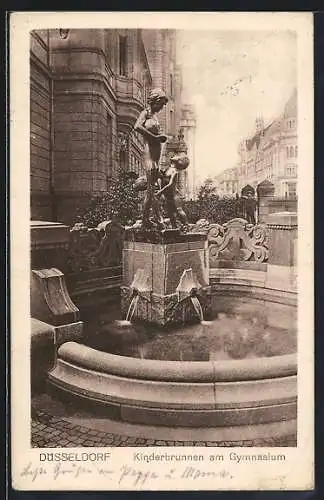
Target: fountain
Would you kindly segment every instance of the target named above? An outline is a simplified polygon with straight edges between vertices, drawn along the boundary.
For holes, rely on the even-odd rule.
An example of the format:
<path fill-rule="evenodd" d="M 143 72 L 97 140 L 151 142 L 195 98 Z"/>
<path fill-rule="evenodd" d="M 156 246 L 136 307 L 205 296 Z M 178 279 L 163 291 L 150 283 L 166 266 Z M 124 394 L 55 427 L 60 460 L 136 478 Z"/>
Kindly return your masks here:
<path fill-rule="evenodd" d="M 139 298 L 139 294 L 134 294 L 129 305 L 125 320 L 115 320 L 115 324 L 121 327 L 130 326 L 132 325 L 132 319 L 136 310 Z"/>
<path fill-rule="evenodd" d="M 122 421 L 154 425 L 197 427 L 210 427 L 255 426 L 256 434 L 260 433 L 259 426 L 278 421 L 290 423 L 296 418 L 296 332 L 293 326 L 296 314 L 292 292 L 268 288 L 263 267 L 258 272 L 254 282 L 242 285 L 239 278 L 236 286 L 233 273 L 228 272 L 228 281 L 208 281 L 210 277 L 207 240 L 201 233 L 184 235 L 177 231 L 145 234 L 132 230 L 126 236 L 124 244 L 122 297 L 121 312 L 115 307 L 115 314 L 101 330 L 95 322 L 86 324 L 82 343 L 67 342 L 59 348 L 56 365 L 48 376 L 50 384 L 63 393 L 104 405 L 106 410 Z M 262 275 L 264 286 L 259 286 Z M 119 320 L 122 314 L 126 320 Z"/>
<path fill-rule="evenodd" d="M 290 270 L 293 266 L 294 256 L 295 220 L 283 214 L 273 217 L 270 229 L 270 251 L 268 260 L 268 246 L 264 244 L 264 228 L 250 225 L 242 219 L 234 219 L 223 226 L 213 225 L 209 242 L 206 232 L 183 231 L 179 228 L 165 229 L 134 226 L 126 229 L 123 246 L 123 281 L 121 287 L 121 311 L 102 330 L 94 323 L 86 325 L 83 343 L 67 342 L 58 349 L 56 365 L 49 373 L 48 380 L 59 392 L 104 406 L 116 418 L 125 422 L 178 427 L 236 427 L 254 429 L 257 436 L 264 431 L 265 425 L 274 422 L 290 422 L 296 419 L 297 380 L 295 312 L 296 296 Z M 235 269 L 209 269 L 211 259 L 219 263 L 224 251 L 234 263 L 242 254 L 247 263 Z M 156 207 L 152 189 L 146 199 L 146 209 Z"/>

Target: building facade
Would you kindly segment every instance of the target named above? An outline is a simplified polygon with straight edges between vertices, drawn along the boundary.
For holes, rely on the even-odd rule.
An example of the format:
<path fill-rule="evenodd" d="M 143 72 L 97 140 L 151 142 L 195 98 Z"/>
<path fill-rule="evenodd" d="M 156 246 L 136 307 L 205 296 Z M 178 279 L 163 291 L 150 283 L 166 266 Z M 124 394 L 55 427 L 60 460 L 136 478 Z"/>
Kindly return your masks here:
<path fill-rule="evenodd" d="M 250 185 L 255 189 L 262 182 L 268 179 L 274 186 L 274 196 L 280 198 L 297 198 L 298 152 L 297 111 L 297 92 L 296 89 L 287 103 L 281 115 L 265 125 L 263 117 L 258 117 L 255 122 L 255 129 L 251 135 L 244 138 L 239 145 L 238 151 L 239 155 L 238 165 L 225 170 L 215 177 L 218 193 L 222 195 L 232 196 L 241 193 L 243 186 Z"/>
<path fill-rule="evenodd" d="M 217 193 L 221 196 L 231 196 L 229 197 L 235 196 L 238 192 L 238 167 L 230 167 L 222 172 L 217 176 L 215 178 L 215 184 L 217 188 Z"/>
<path fill-rule="evenodd" d="M 253 134 L 243 140 L 239 146 L 239 154 L 240 160 L 238 168 L 238 188 L 239 192 L 247 183 L 255 188 L 264 180 L 268 180 L 274 185 L 275 189 L 274 196 L 280 197 L 295 198 L 297 195 L 298 156 L 297 107 L 297 93 L 296 89 L 287 103 L 281 115 L 269 123 L 265 124 L 263 118 L 256 118 L 255 130 Z"/>
<path fill-rule="evenodd" d="M 70 224 L 74 222 L 77 210 L 87 205 L 90 197 L 105 192 L 119 168 L 139 174 L 143 173 L 143 140 L 141 135 L 132 131 L 135 121 L 145 105 L 149 89 L 158 86 L 163 87 L 171 101 L 161 114 L 161 124 L 171 138 L 175 138 L 180 125 L 181 95 L 180 69 L 176 66 L 175 41 L 175 31 L 168 30 L 113 29 L 33 30 L 30 39 L 30 152 L 31 186 L 31 215 L 33 219 L 56 220 Z"/>

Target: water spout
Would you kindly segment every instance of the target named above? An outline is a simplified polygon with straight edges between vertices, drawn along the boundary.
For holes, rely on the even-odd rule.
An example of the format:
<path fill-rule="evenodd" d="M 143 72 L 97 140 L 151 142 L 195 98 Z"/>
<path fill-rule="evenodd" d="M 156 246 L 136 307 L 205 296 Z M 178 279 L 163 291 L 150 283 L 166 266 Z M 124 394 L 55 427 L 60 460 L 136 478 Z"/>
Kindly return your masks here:
<path fill-rule="evenodd" d="M 209 321 L 205 321 L 203 311 L 200 302 L 196 294 L 195 293 L 191 295 L 190 299 L 197 314 L 200 321 L 200 324 L 205 325 L 209 325 L 213 322 Z"/>
<path fill-rule="evenodd" d="M 138 350 L 140 358 L 141 359 L 145 359 L 145 354 L 144 349 L 142 345 L 140 345 L 139 347 L 138 345 Z"/>
<path fill-rule="evenodd" d="M 190 297 L 194 308 L 196 313 L 197 313 L 198 317 L 201 322 L 204 321 L 204 317 L 202 308 L 198 298 L 196 295 Z"/>
<path fill-rule="evenodd" d="M 178 298 L 179 302 L 185 299 L 191 295 L 196 295 L 198 291 L 201 287 L 195 275 L 192 270 L 192 267 L 184 270 L 182 274 L 178 285 L 176 289 L 178 294 Z"/>
<path fill-rule="evenodd" d="M 133 295 L 133 296 L 130 303 L 126 317 L 126 320 L 124 321 L 129 322 L 126 324 L 130 324 L 133 316 L 136 310 L 139 298 L 139 295 L 137 294 L 135 295 Z"/>

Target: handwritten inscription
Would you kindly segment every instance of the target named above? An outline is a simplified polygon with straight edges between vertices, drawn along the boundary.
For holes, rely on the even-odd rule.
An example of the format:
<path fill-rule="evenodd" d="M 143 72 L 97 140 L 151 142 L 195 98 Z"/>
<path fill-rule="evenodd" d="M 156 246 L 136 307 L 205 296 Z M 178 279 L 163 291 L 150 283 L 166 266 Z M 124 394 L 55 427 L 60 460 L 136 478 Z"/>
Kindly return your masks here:
<path fill-rule="evenodd" d="M 234 83 L 230 85 L 226 85 L 224 89 L 220 94 L 221 95 L 230 94 L 234 96 L 238 95 L 240 93 L 240 89 L 241 85 L 244 81 L 248 81 L 250 84 L 256 75 L 254 74 L 250 74 L 247 76 L 236 79 Z"/>
<path fill-rule="evenodd" d="M 41 480 L 45 477 L 54 479 L 56 481 L 63 477 L 78 478 L 93 475 L 103 476 L 109 480 L 114 480 L 120 487 L 127 486 L 141 487 L 148 483 L 158 479 L 167 480 L 184 480 L 211 479 L 233 479 L 232 474 L 224 469 L 213 471 L 208 471 L 198 467 L 188 466 L 180 468 L 170 468 L 165 472 L 159 473 L 149 468 L 138 468 L 128 465 L 124 465 L 114 470 L 114 469 L 99 465 L 95 462 L 91 462 L 87 465 L 79 465 L 75 463 L 69 464 L 64 463 L 48 464 L 48 466 L 34 466 L 30 461 L 21 472 L 21 477 L 28 478 L 33 482 Z"/>
<path fill-rule="evenodd" d="M 31 460 L 21 471 L 19 475 L 32 483 L 46 484 L 46 480 L 59 481 L 65 478 L 78 480 L 88 478 L 92 484 L 100 477 L 111 483 L 112 487 L 117 486 L 121 488 L 135 487 L 139 488 L 150 485 L 155 482 L 164 483 L 180 480 L 187 482 L 199 481 L 226 481 L 234 479 L 234 475 L 224 467 L 226 459 L 238 466 L 243 463 L 268 462 L 283 462 L 287 459 L 284 453 L 261 452 L 257 453 L 240 453 L 232 451 L 227 455 L 220 453 L 212 453 L 207 456 L 197 453 L 181 453 L 155 451 L 151 452 L 134 452 L 132 458 L 135 465 L 124 463 L 115 467 L 110 453 L 61 453 L 41 453 L 37 467 Z M 158 463 L 165 466 L 157 468 L 150 465 Z M 210 465 L 205 467 L 203 463 L 207 459 Z M 105 463 L 109 458 L 109 465 Z M 141 466 L 137 463 L 141 461 Z"/>

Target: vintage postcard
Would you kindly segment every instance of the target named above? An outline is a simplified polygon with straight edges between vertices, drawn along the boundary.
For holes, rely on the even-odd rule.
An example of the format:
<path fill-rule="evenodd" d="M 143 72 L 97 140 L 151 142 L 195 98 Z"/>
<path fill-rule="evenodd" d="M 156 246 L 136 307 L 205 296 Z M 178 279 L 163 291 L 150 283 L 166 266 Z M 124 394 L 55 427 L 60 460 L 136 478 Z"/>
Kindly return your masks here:
<path fill-rule="evenodd" d="M 313 170 L 313 21 L 311 13 L 206 13 L 16 12 L 10 18 L 11 287 L 12 487 L 24 490 L 308 490 L 314 489 Z"/>

